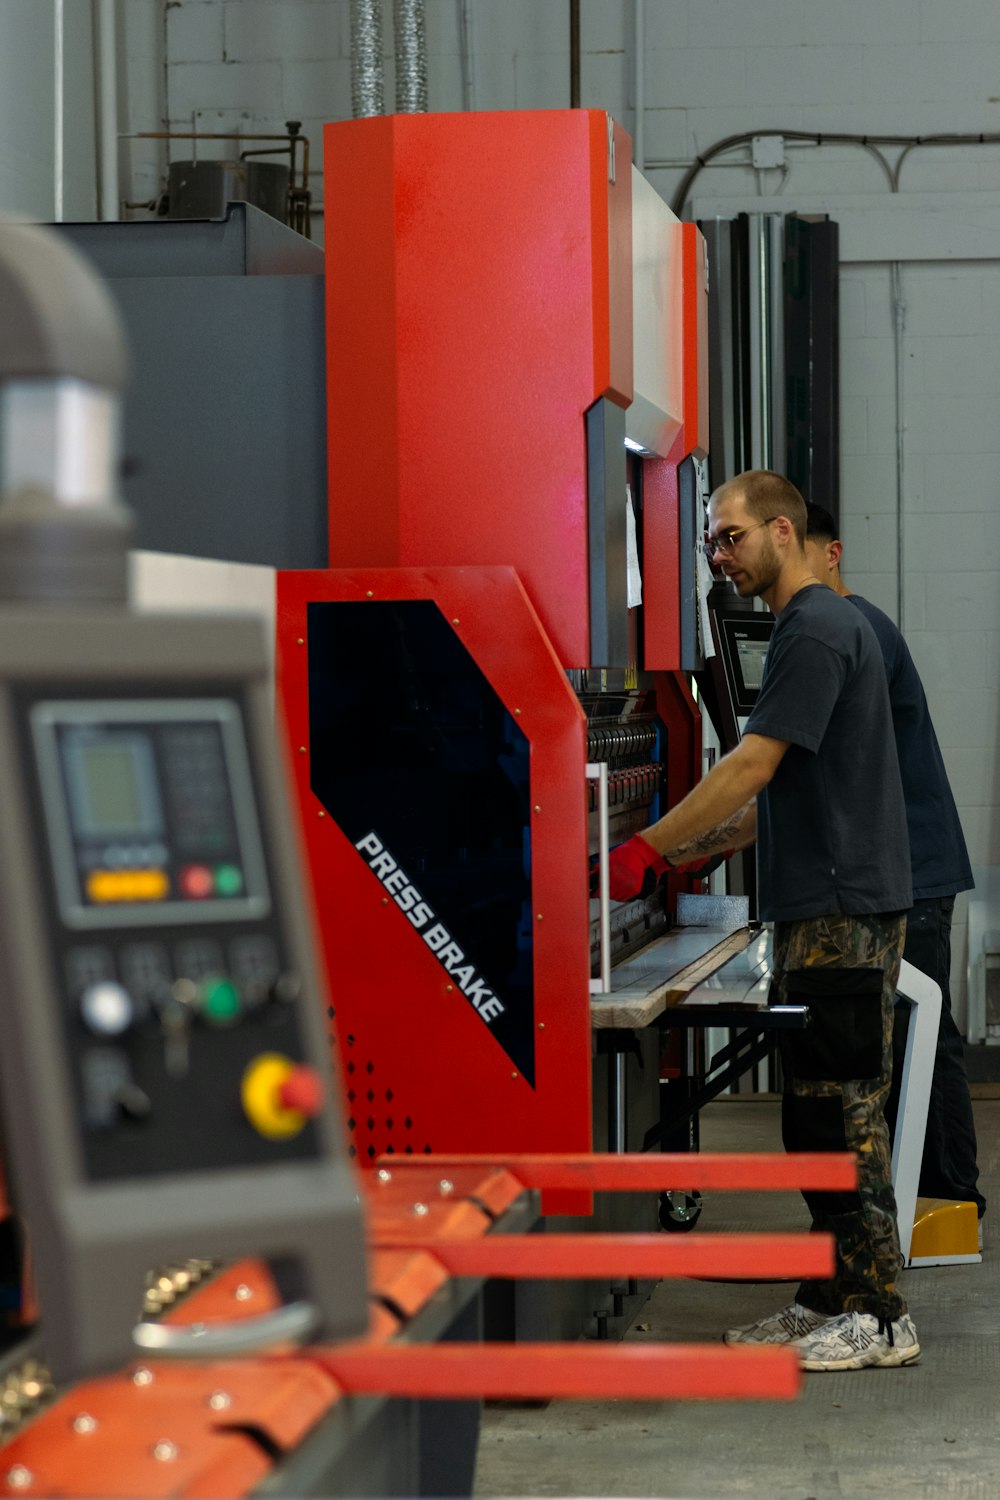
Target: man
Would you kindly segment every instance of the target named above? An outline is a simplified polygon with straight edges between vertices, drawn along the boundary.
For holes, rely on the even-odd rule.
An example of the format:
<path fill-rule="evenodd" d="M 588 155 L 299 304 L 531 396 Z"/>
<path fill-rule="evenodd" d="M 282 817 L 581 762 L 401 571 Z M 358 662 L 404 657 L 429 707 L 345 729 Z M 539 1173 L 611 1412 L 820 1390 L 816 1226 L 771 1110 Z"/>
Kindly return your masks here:
<path fill-rule="evenodd" d="M 976 1202 L 980 1218 L 987 1202 L 978 1188 L 977 1141 L 961 1037 L 952 1015 L 950 990 L 951 924 L 956 894 L 974 885 L 960 822 L 920 678 L 902 634 L 886 614 L 847 588 L 839 573 L 843 550 L 831 514 L 820 506 L 808 504 L 806 556 L 815 576 L 853 604 L 873 626 L 884 660 L 909 833 L 914 904 L 908 915 L 903 957 L 938 983 L 942 994 L 942 1006 L 919 1186 L 921 1196 Z M 895 1128 L 909 1008 L 899 1005 L 894 1030 L 893 1088 L 885 1112 L 891 1133 Z"/>
<path fill-rule="evenodd" d="M 800 1000 L 809 1006 L 811 1023 L 804 1031 L 783 1033 L 782 1137 L 788 1150 L 854 1150 L 860 1163 L 858 1192 L 805 1195 L 816 1226 L 834 1233 L 837 1271 L 829 1280 L 803 1283 L 790 1307 L 749 1327 L 728 1330 L 727 1342 L 792 1344 L 806 1370 L 839 1370 L 907 1365 L 919 1357 L 919 1342 L 896 1283 L 901 1264 L 884 1105 L 889 1090 L 893 1003 L 911 891 L 906 824 L 884 672 L 876 638 L 861 614 L 814 578 L 805 557 L 806 516 L 804 500 L 787 480 L 769 471 L 750 471 L 721 486 L 710 498 L 708 547 L 742 596 L 760 596 L 777 617 L 759 696 L 741 743 L 657 824 L 611 853 L 611 894 L 618 901 L 634 896 L 646 872 L 757 840 L 760 915 L 775 922 L 772 1001 Z"/>

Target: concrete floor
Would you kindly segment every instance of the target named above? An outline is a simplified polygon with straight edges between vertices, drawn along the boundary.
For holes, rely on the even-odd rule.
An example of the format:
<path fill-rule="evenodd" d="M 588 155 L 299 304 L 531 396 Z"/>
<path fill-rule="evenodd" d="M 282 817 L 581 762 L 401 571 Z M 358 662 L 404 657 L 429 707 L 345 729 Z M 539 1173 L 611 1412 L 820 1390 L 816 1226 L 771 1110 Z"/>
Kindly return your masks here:
<path fill-rule="evenodd" d="M 986 1243 L 983 1264 L 908 1271 L 902 1282 L 923 1348 L 920 1364 L 907 1369 L 805 1375 L 801 1396 L 793 1403 L 700 1403 L 554 1402 L 541 1409 L 488 1407 L 484 1419 L 475 1492 L 477 1496 L 656 1496 L 711 1500 L 751 1496 L 766 1500 L 872 1500 L 959 1496 L 966 1500 L 995 1500 L 1000 1494 L 1000 1230 L 993 1248 L 993 1223 L 1000 1225 L 1000 1100 L 975 1102 L 982 1187 L 995 1206 L 985 1219 Z M 636 1340 L 715 1341 L 730 1324 L 748 1321 L 787 1303 L 793 1288 L 787 1285 L 672 1282 L 659 1285 L 628 1336 Z M 702 1149 L 780 1149 L 776 1103 L 721 1100 L 702 1113 Z M 805 1225 L 804 1207 L 796 1194 L 716 1194 L 707 1199 L 699 1230 L 785 1229 Z"/>

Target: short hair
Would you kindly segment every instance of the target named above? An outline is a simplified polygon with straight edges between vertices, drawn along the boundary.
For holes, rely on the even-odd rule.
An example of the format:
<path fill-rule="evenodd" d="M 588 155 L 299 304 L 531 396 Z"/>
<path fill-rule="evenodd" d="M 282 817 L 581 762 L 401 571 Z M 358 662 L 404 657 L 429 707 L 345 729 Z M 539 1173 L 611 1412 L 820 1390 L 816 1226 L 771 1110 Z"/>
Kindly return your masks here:
<path fill-rule="evenodd" d="M 773 471 L 763 470 L 751 470 L 738 475 L 722 484 L 715 493 L 720 497 L 727 493 L 741 496 L 748 511 L 758 522 L 784 515 L 791 523 L 801 546 L 804 542 L 807 534 L 807 520 L 806 503 L 797 488 L 783 476 Z"/>
<path fill-rule="evenodd" d="M 827 542 L 838 540 L 838 530 L 831 512 L 820 505 L 812 502 L 806 502 L 807 520 L 807 537 L 811 539 L 817 539 Z"/>

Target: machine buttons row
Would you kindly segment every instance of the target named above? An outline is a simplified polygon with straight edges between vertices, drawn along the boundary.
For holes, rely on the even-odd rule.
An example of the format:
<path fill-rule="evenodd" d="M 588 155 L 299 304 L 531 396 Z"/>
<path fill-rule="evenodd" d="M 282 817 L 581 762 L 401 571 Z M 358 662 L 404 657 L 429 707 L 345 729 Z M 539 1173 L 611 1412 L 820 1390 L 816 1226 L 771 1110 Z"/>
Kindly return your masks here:
<path fill-rule="evenodd" d="M 106 846 L 85 848 L 78 855 L 81 866 L 89 870 L 101 868 L 111 870 L 127 868 L 135 869 L 165 866 L 169 857 L 167 848 L 161 842 L 145 845 L 110 844 Z"/>
<path fill-rule="evenodd" d="M 126 943 L 117 952 L 117 966 L 111 948 L 100 943 L 75 946 L 66 953 L 66 975 L 71 995 L 80 996 L 85 988 L 102 981 L 118 979 L 137 1000 L 150 1004 L 180 976 L 197 981 L 225 975 L 238 987 L 250 1009 L 271 998 L 276 986 L 283 992 L 276 998 L 296 998 L 286 993 L 291 978 L 282 975 L 277 948 L 272 938 L 265 933 L 251 933 L 235 938 L 225 945 L 212 938 L 191 939 L 178 943 L 171 952 L 166 944 L 154 941 Z"/>
<path fill-rule="evenodd" d="M 230 863 L 223 863 L 213 866 L 195 863 L 183 867 L 178 873 L 178 886 L 181 894 L 189 899 L 200 900 L 216 897 L 226 898 L 240 895 L 245 887 L 243 873 L 237 865 Z"/>
<path fill-rule="evenodd" d="M 119 868 L 92 868 L 86 876 L 84 886 L 87 901 L 97 905 L 166 901 L 171 895 L 171 881 L 167 870 L 158 866 L 129 866 Z M 176 874 L 177 891 L 184 899 L 197 901 L 213 898 L 231 898 L 243 894 L 245 883 L 243 873 L 239 866 L 231 862 L 221 862 L 217 864 L 193 863 L 183 866 Z"/>
<path fill-rule="evenodd" d="M 291 1140 L 323 1111 L 324 1089 L 321 1074 L 313 1067 L 278 1053 L 263 1053 L 246 1067 L 239 1090 L 244 1114 L 258 1134 L 272 1141 Z M 129 1057 L 116 1046 L 103 1045 L 86 1048 L 81 1058 L 85 1121 L 96 1130 L 110 1130 L 124 1118 L 139 1121 L 151 1114 L 152 1105 L 148 1095 L 134 1082 Z"/>

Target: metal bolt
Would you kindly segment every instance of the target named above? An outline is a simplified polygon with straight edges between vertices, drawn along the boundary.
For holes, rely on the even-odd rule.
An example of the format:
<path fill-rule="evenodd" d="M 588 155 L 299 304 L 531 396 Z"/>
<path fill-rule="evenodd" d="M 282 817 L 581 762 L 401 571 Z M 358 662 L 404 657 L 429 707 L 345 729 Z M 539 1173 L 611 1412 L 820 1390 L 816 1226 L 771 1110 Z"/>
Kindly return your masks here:
<path fill-rule="evenodd" d="M 442 1179 L 439 1183 L 439 1190 L 443 1196 L 447 1196 L 454 1192 L 454 1183 L 447 1179 Z"/>
<path fill-rule="evenodd" d="M 545 1023 L 543 1022 L 539 1022 L 538 1025 L 538 1029 L 541 1030 L 545 1029 Z"/>
<path fill-rule="evenodd" d="M 543 919 L 543 914 L 539 913 L 535 915 L 538 921 L 542 921 Z"/>
<path fill-rule="evenodd" d="M 72 1427 L 73 1431 L 79 1434 L 90 1434 L 97 1430 L 98 1424 L 96 1419 L 89 1413 L 84 1412 L 77 1415 L 72 1422 Z"/>
<path fill-rule="evenodd" d="M 157 1442 L 152 1449 L 152 1455 L 158 1462 L 175 1462 L 179 1455 L 179 1448 L 173 1441 L 165 1439 Z"/>
<path fill-rule="evenodd" d="M 536 804 L 533 809 L 535 813 L 540 813 L 542 809 L 540 805 Z"/>
<path fill-rule="evenodd" d="M 384 1183 L 389 1183 L 392 1179 L 392 1174 L 390 1170 L 383 1168 L 377 1171 L 377 1181 Z"/>
<path fill-rule="evenodd" d="M 370 599 L 371 598 L 373 597 L 373 591 L 370 590 L 366 592 L 366 597 Z"/>
<path fill-rule="evenodd" d="M 321 808 L 316 815 L 320 818 L 324 818 L 326 815 L 325 811 Z"/>
<path fill-rule="evenodd" d="M 460 623 L 459 618 L 458 619 L 457 617 L 452 619 L 452 624 L 456 626 Z"/>
<path fill-rule="evenodd" d="M 253 1292 L 250 1286 L 244 1283 L 240 1283 L 235 1289 L 233 1296 L 237 1301 L 244 1302 L 249 1300 L 253 1297 Z"/>
<path fill-rule="evenodd" d="M 32 1484 L 34 1477 L 32 1472 L 23 1465 L 17 1464 L 7 1471 L 6 1479 L 8 1484 L 13 1488 L 22 1489 Z"/>
<path fill-rule="evenodd" d="M 232 1404 L 232 1399 L 228 1393 L 222 1390 L 218 1390 L 211 1393 L 207 1403 L 212 1410 L 219 1411 L 228 1410 Z"/>
<path fill-rule="evenodd" d="M 303 754 L 307 753 L 307 746 L 299 746 L 299 754 Z"/>
<path fill-rule="evenodd" d="M 520 708 L 515 708 L 514 711 L 515 716 L 520 716 L 522 712 Z"/>
<path fill-rule="evenodd" d="M 511 1078 L 516 1080 L 519 1076 L 517 1071 L 511 1071 Z"/>
<path fill-rule="evenodd" d="M 454 991 L 454 987 L 451 983 L 445 986 L 447 993 L 451 993 Z"/>
<path fill-rule="evenodd" d="M 145 1367 L 137 1367 L 132 1376 L 133 1382 L 136 1386 L 143 1387 L 151 1385 L 155 1379 L 152 1371 Z"/>
<path fill-rule="evenodd" d="M 416 1216 L 420 1217 L 427 1216 L 429 1212 L 428 1206 L 421 1202 L 417 1202 L 412 1205 L 412 1213 Z"/>
<path fill-rule="evenodd" d="M 381 898 L 382 906 L 387 906 L 389 903 L 389 898 L 385 897 Z"/>
<path fill-rule="evenodd" d="M 299 637 L 297 640 L 296 644 L 300 646 L 304 645 L 304 638 Z"/>

